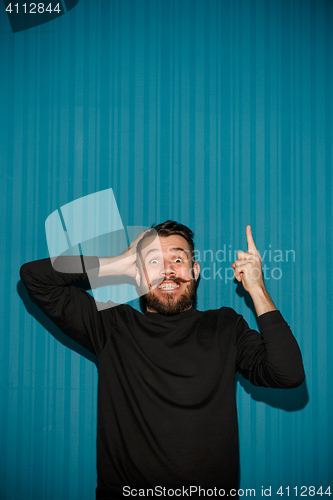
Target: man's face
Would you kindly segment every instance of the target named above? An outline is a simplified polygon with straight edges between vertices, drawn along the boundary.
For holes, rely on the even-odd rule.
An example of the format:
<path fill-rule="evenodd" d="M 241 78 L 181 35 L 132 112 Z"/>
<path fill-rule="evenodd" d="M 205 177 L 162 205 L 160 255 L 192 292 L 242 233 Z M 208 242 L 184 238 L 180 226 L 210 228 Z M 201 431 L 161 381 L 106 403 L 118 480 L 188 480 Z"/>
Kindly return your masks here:
<path fill-rule="evenodd" d="M 185 238 L 179 235 L 173 235 L 166 237 L 150 237 L 145 240 L 140 253 L 140 262 L 137 275 L 137 281 L 141 288 L 145 286 L 149 291 L 144 297 L 148 311 L 164 314 L 176 314 L 190 308 L 195 297 L 196 293 L 196 280 L 199 275 L 200 268 L 197 262 L 193 263 L 193 271 L 192 268 L 191 253 L 189 245 Z"/>

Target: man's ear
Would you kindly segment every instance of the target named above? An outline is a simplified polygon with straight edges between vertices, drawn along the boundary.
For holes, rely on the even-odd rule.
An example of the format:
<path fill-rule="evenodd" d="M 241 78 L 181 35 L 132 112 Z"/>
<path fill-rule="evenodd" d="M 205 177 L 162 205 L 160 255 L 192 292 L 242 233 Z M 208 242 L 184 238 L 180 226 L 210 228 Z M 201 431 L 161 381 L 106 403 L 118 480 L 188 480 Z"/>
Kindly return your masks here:
<path fill-rule="evenodd" d="M 196 281 L 198 279 L 200 272 L 200 267 L 199 263 L 195 261 L 193 264 L 192 268 L 193 272 L 193 275 Z"/>

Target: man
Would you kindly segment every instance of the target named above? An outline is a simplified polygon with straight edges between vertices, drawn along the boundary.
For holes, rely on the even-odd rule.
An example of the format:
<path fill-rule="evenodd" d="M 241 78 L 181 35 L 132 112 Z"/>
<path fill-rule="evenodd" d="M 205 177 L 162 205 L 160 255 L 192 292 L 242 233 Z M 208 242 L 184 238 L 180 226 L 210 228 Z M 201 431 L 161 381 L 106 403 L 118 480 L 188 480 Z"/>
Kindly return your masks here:
<path fill-rule="evenodd" d="M 249 328 L 245 320 L 232 309 L 227 307 L 201 312 L 192 308 L 200 271 L 199 263 L 194 260 L 193 232 L 188 228 L 173 221 L 167 221 L 139 236 L 121 256 L 105 258 L 84 257 L 85 268 L 96 269 L 95 276 L 130 275 L 145 294 L 146 312 L 142 314 L 126 304 L 98 311 L 94 300 L 87 292 L 72 285 L 87 278 L 87 274 L 77 271 L 76 257 L 65 257 L 66 273 L 56 271 L 47 259 L 22 265 L 21 276 L 31 297 L 66 334 L 95 353 L 99 362 L 97 451 L 98 473 L 97 499 L 106 500 L 137 496 L 192 497 L 213 492 L 213 496 L 237 496 L 239 459 L 237 418 L 235 395 L 235 374 L 237 370 L 255 385 L 284 388 L 297 387 L 304 379 L 302 360 L 298 345 L 289 328 L 270 298 L 263 282 L 260 258 L 252 237 L 251 228 L 247 226 L 248 252 L 240 252 L 233 266 L 236 278 L 250 294 L 256 310 L 261 334 Z"/>

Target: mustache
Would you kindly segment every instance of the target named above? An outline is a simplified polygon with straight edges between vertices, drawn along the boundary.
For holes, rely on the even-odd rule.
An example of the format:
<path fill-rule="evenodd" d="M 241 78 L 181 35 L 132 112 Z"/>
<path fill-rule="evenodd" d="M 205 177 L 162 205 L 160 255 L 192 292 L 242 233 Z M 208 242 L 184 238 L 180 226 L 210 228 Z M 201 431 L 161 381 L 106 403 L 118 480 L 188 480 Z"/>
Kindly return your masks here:
<path fill-rule="evenodd" d="M 172 281 L 176 283 L 187 283 L 191 281 L 192 281 L 192 279 L 186 280 L 180 277 L 170 277 L 168 278 L 162 278 L 154 280 L 151 284 L 151 286 L 159 285 L 164 282 L 169 281 L 169 282 Z"/>

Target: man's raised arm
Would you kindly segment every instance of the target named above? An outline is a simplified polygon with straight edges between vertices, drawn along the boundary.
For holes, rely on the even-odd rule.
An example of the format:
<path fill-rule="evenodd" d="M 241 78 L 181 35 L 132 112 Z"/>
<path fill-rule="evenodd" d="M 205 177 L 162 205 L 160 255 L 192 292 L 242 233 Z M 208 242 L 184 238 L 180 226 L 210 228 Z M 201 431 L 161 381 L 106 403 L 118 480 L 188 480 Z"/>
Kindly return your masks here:
<path fill-rule="evenodd" d="M 120 256 L 102 258 L 82 256 L 60 256 L 54 260 L 53 265 L 50 258 L 40 260 L 27 263 L 21 267 L 20 276 L 27 289 L 29 296 L 50 318 L 65 334 L 98 355 L 104 347 L 107 333 L 104 332 L 103 316 L 108 313 L 108 323 L 112 318 L 114 313 L 111 308 L 107 308 L 105 312 L 98 310 L 106 308 L 97 307 L 96 302 L 90 294 L 74 285 L 88 279 L 88 273 L 90 278 L 127 275 L 135 279 L 136 271 L 136 256 L 137 244 L 144 232 L 137 237 Z"/>
<path fill-rule="evenodd" d="M 305 376 L 300 349 L 288 325 L 274 304 L 268 293 L 263 280 L 260 255 L 255 245 L 252 235 L 251 227 L 248 225 L 246 229 L 248 248 L 248 252 L 238 251 L 238 259 L 233 264 L 235 278 L 242 283 L 244 288 L 250 295 L 254 303 L 261 335 L 250 329 L 244 319 L 240 315 L 236 328 L 237 350 L 237 370 L 254 384 L 269 387 L 291 388 L 299 386 L 304 380 Z"/>
<path fill-rule="evenodd" d="M 102 327 L 101 315 L 97 308 L 94 298 L 87 292 L 74 286 L 77 283 L 87 280 L 87 271 L 97 276 L 99 269 L 99 261 L 98 257 L 67 256 L 56 259 L 53 267 L 50 258 L 35 261 L 24 264 L 20 270 L 20 276 L 32 301 L 37 304 L 56 325 L 68 336 L 82 345 L 95 354 L 99 354 L 105 344 L 105 334 Z"/>

